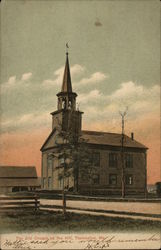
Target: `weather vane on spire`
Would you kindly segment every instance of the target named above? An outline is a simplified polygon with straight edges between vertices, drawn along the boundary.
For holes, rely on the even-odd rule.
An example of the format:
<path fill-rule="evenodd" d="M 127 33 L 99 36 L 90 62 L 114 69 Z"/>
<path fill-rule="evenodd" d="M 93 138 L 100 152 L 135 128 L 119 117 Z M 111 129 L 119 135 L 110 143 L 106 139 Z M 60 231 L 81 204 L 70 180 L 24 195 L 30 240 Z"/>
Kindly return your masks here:
<path fill-rule="evenodd" d="M 69 48 L 68 41 L 66 44 L 66 52 L 68 55 L 68 50 Z"/>

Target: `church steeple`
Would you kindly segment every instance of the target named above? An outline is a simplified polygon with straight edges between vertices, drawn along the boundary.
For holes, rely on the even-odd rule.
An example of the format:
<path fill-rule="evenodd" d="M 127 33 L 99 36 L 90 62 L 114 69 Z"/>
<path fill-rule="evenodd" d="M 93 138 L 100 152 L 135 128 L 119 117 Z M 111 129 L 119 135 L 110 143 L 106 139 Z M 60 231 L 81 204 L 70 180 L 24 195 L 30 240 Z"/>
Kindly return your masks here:
<path fill-rule="evenodd" d="M 58 100 L 58 107 L 56 111 L 51 113 L 52 117 L 52 130 L 57 128 L 57 127 L 61 125 L 62 132 L 63 131 L 69 131 L 77 135 L 81 133 L 82 115 L 84 113 L 76 109 L 76 99 L 77 95 L 72 89 L 72 84 L 71 79 L 69 62 L 68 55 L 68 51 L 66 51 L 66 61 L 65 66 L 64 73 L 61 90 L 62 91 L 57 94 Z M 67 45 L 66 46 L 68 49 Z"/>
<path fill-rule="evenodd" d="M 66 92 L 71 93 L 72 91 L 72 86 L 71 82 L 70 69 L 68 56 L 68 52 L 66 52 L 66 61 L 65 68 L 64 72 L 63 81 L 61 92 Z"/>
<path fill-rule="evenodd" d="M 76 110 L 76 99 L 77 95 L 76 93 L 72 91 L 72 87 L 70 71 L 69 61 L 68 56 L 68 52 L 66 52 L 66 60 L 64 72 L 63 81 L 61 90 L 62 91 L 57 94 L 58 98 L 58 110 L 64 109 L 62 110 L 67 110 L 71 109 L 72 110 Z"/>

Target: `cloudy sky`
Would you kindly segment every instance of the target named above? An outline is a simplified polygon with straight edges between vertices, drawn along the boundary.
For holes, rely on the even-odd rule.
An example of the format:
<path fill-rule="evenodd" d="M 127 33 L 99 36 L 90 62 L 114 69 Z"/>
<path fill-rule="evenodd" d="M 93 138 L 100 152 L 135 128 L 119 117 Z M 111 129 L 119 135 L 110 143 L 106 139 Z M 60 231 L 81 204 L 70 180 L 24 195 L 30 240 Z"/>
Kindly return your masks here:
<path fill-rule="evenodd" d="M 41 155 L 39 149 L 51 130 L 51 119 L 50 112 L 56 110 L 57 104 L 56 93 L 60 92 L 65 61 L 65 45 L 67 41 L 70 47 L 69 54 L 73 88 L 78 95 L 77 101 L 81 110 L 84 111 L 83 124 L 84 129 L 114 132 L 121 132 L 121 119 L 118 111 L 123 111 L 128 105 L 128 113 L 126 117 L 125 128 L 126 134 L 135 133 L 135 139 L 148 146 L 148 182 L 153 183 L 160 180 L 159 163 L 160 131 L 159 127 L 160 63 L 160 4 L 158 0 L 100 1 L 75 1 L 69 0 L 63 1 L 23 0 L 4 0 L 1 5 L 1 89 L 1 110 L 1 127 L 0 164 L 11 165 L 36 165 L 39 176 L 41 167 Z"/>

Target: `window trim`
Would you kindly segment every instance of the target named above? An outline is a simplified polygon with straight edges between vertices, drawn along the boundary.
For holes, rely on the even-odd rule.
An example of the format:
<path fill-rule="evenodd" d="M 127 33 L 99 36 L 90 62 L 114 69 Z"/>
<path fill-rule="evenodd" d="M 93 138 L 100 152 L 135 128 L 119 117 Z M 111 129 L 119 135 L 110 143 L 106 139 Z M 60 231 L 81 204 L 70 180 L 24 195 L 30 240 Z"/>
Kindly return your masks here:
<path fill-rule="evenodd" d="M 133 184 L 133 175 L 132 174 L 129 174 L 125 175 L 125 184 L 129 186 L 132 186 Z M 131 185 L 129 179 L 131 176 Z"/>
<path fill-rule="evenodd" d="M 42 183 L 43 181 L 42 186 L 43 184 L 43 189 L 45 189 L 46 183 L 46 177 L 43 177 L 43 180 Z"/>
<path fill-rule="evenodd" d="M 53 158 L 50 156 L 48 156 L 47 159 L 47 165 L 48 171 L 49 169 L 52 170 L 53 168 Z"/>
<path fill-rule="evenodd" d="M 100 152 L 96 151 L 95 151 L 93 152 L 92 153 L 92 165 L 96 167 L 100 167 Z M 99 156 L 99 160 L 98 164 L 94 164 L 94 155 L 98 155 Z"/>
<path fill-rule="evenodd" d="M 133 154 L 127 153 L 125 155 L 125 167 L 129 169 L 129 168 L 133 168 Z M 128 156 L 129 158 L 127 161 Z"/>
<path fill-rule="evenodd" d="M 108 161 L 110 169 L 111 168 L 117 168 L 118 166 L 118 154 L 114 152 L 110 152 L 109 155 L 109 161 Z M 115 160 L 112 162 L 114 162 L 114 165 L 113 166 L 110 164 L 112 161 L 110 161 L 110 156 L 111 156 L 114 155 L 115 156 Z"/>
<path fill-rule="evenodd" d="M 48 188 L 52 188 L 52 177 L 50 175 L 48 178 Z M 51 182 L 49 182 L 50 179 Z M 50 184 L 51 184 L 51 185 L 50 186 Z"/>
<path fill-rule="evenodd" d="M 111 185 L 116 186 L 118 182 L 117 178 L 117 174 L 115 174 L 111 173 L 110 175 L 109 173 L 109 185 Z M 116 177 L 115 181 L 116 179 L 116 183 L 111 183 L 111 176 L 115 176 Z"/>
<path fill-rule="evenodd" d="M 81 181 L 85 183 L 88 183 L 89 181 L 89 175 L 84 173 L 81 173 Z"/>
<path fill-rule="evenodd" d="M 100 174 L 94 174 L 92 177 L 92 184 L 97 185 L 101 184 L 100 183 Z M 98 182 L 94 182 L 94 180 L 98 179 L 96 180 L 98 180 Z M 97 178 L 99 179 L 93 177 L 95 176 L 99 177 Z"/>
<path fill-rule="evenodd" d="M 62 177 L 58 179 L 58 186 L 60 189 L 63 188 L 63 177 Z"/>

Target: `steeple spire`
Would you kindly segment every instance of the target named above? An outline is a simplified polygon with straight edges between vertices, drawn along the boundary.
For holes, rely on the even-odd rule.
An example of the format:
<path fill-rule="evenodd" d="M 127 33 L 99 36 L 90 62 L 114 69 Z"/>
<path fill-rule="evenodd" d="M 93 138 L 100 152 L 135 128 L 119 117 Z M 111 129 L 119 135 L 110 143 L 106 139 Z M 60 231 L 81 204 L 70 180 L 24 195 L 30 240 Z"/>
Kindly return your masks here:
<path fill-rule="evenodd" d="M 61 90 L 57 95 L 58 99 L 57 106 L 57 111 L 51 113 L 53 118 L 52 127 L 52 129 L 57 128 L 58 124 L 61 124 L 62 130 L 63 131 L 71 131 L 77 135 L 81 133 L 81 128 L 82 114 L 84 113 L 76 109 L 76 101 L 77 95 L 76 93 L 72 91 L 72 86 L 71 82 L 70 69 L 68 57 L 68 44 L 66 44 L 66 60 L 64 73 L 62 86 Z"/>
<path fill-rule="evenodd" d="M 65 92 L 70 93 L 72 92 L 72 87 L 71 80 L 70 69 L 69 65 L 68 52 L 66 52 L 66 61 L 64 73 L 62 87 L 61 92 Z"/>
<path fill-rule="evenodd" d="M 77 95 L 76 93 L 72 91 L 71 77 L 70 73 L 70 69 L 68 55 L 68 44 L 66 44 L 66 60 L 64 73 L 62 86 L 61 90 L 62 91 L 57 94 L 58 98 L 58 110 L 67 110 L 71 109 L 72 110 L 76 110 L 76 99 Z"/>

